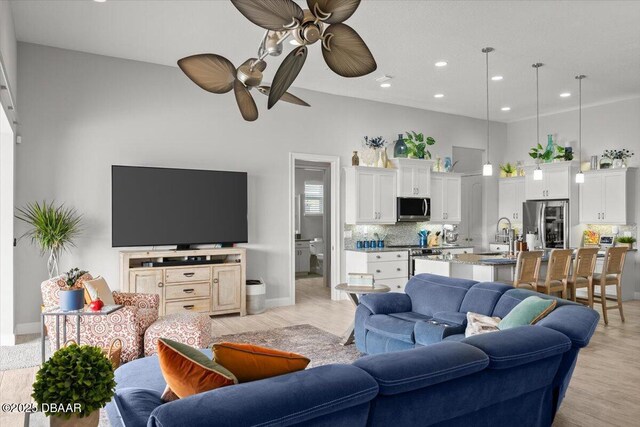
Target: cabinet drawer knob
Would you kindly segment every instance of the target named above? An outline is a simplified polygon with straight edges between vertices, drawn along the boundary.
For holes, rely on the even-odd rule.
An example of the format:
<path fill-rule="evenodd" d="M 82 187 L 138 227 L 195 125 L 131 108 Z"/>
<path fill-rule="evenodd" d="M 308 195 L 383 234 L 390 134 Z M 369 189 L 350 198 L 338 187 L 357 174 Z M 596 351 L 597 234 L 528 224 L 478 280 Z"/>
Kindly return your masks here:
<path fill-rule="evenodd" d="M 403 256 L 401 254 L 397 254 L 397 257 L 400 258 Z"/>
<path fill-rule="evenodd" d="M 187 273 L 183 273 L 184 276 L 189 277 L 193 277 L 195 273 L 193 272 L 189 272 Z"/>
<path fill-rule="evenodd" d="M 382 257 L 380 255 L 376 255 L 376 258 L 379 259 Z"/>
<path fill-rule="evenodd" d="M 398 267 L 397 270 L 398 271 L 402 271 L 402 269 Z"/>
<path fill-rule="evenodd" d="M 381 270 L 377 269 L 376 272 L 377 273 L 381 273 Z"/>
<path fill-rule="evenodd" d="M 157 286 L 159 287 L 163 287 L 163 282 L 158 282 Z"/>
<path fill-rule="evenodd" d="M 192 305 L 185 305 L 182 307 L 186 310 L 191 310 L 196 306 Z"/>
<path fill-rule="evenodd" d="M 401 289 L 401 285 L 397 285 L 397 288 L 400 289 Z"/>
<path fill-rule="evenodd" d="M 218 283 L 219 281 L 216 277 L 214 280 L 213 278 L 213 283 Z"/>
<path fill-rule="evenodd" d="M 195 289 L 191 288 L 189 289 L 183 289 L 183 292 L 186 293 L 194 293 L 195 291 Z"/>

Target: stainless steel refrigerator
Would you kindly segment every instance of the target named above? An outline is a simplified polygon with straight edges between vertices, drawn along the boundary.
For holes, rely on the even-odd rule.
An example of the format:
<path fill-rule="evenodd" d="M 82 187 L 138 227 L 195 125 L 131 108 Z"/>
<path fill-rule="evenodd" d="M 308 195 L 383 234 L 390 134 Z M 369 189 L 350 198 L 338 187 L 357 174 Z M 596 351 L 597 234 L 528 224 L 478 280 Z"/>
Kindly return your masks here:
<path fill-rule="evenodd" d="M 569 248 L 569 200 L 548 200 L 546 201 L 527 201 L 523 203 L 523 234 L 533 233 L 537 235 L 538 242 L 544 249 L 561 248 Z"/>

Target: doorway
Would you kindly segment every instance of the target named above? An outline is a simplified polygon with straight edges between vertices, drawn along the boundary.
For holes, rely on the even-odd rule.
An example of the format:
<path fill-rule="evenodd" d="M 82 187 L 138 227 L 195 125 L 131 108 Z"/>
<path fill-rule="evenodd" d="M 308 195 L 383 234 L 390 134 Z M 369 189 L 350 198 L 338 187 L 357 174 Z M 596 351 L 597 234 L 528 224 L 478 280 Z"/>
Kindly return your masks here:
<path fill-rule="evenodd" d="M 455 172 L 463 173 L 462 180 L 462 197 L 461 202 L 462 220 L 459 226 L 459 240 L 460 244 L 469 245 L 474 247 L 474 251 L 481 249 L 484 244 L 483 234 L 484 226 L 484 207 L 483 203 L 484 183 L 482 172 L 484 154 L 484 150 L 454 146 L 452 151 L 453 159 L 456 164 Z"/>
<path fill-rule="evenodd" d="M 339 280 L 339 262 L 338 258 L 339 230 L 339 157 L 291 153 L 290 162 L 290 225 L 291 305 L 304 298 L 317 299 L 337 299 L 337 292 L 333 289 Z"/>
<path fill-rule="evenodd" d="M 4 109 L 0 105 L 0 345 L 15 345 L 14 282 L 14 250 L 13 246 L 14 238 L 14 164 L 15 154 L 14 133 Z"/>

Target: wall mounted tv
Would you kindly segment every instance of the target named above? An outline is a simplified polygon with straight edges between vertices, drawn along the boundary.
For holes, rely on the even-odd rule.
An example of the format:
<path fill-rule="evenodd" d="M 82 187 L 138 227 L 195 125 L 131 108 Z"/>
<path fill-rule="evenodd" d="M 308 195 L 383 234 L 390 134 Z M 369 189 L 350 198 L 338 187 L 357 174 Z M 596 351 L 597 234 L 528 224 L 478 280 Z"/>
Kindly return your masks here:
<path fill-rule="evenodd" d="M 112 247 L 176 245 L 182 249 L 190 247 L 188 245 L 217 243 L 247 243 L 247 172 L 234 172 L 144 167 L 118 166 L 113 165 L 112 170 Z"/>

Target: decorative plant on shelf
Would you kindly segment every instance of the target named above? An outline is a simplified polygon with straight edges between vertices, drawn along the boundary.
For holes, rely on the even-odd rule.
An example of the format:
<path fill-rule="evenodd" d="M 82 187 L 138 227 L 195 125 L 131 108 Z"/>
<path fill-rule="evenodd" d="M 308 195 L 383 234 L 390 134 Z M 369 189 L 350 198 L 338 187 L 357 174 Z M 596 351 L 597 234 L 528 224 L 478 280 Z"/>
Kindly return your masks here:
<path fill-rule="evenodd" d="M 417 133 L 413 131 L 408 131 L 406 133 L 407 137 L 403 139 L 408 149 L 408 157 L 421 159 L 425 158 L 427 159 L 431 159 L 431 152 L 425 147 L 434 145 L 436 142 L 433 137 L 425 137 L 423 133 Z"/>
<path fill-rule="evenodd" d="M 43 254 L 49 252 L 47 264 L 49 276 L 51 278 L 58 275 L 58 264 L 60 253 L 75 245 L 73 240 L 81 233 L 81 215 L 77 214 L 76 210 L 63 205 L 55 206 L 54 202 L 48 203 L 44 200 L 41 204 L 37 202 L 28 204 L 23 208 L 17 208 L 16 218 L 32 226 L 22 237 L 29 236 L 34 244 L 38 244 Z"/>
<path fill-rule="evenodd" d="M 113 397 L 116 384 L 114 378 L 113 365 L 98 347 L 73 343 L 56 351 L 49 360 L 45 362 L 37 373 L 32 396 L 36 403 L 44 409 L 44 413 L 51 418 L 51 425 L 78 425 L 97 426 L 99 422 L 99 409 L 105 406 Z M 64 412 L 57 410 L 62 407 Z"/>
<path fill-rule="evenodd" d="M 628 246 L 629 249 L 631 249 L 636 241 L 635 237 L 629 236 L 621 236 L 616 239 L 617 244 L 620 246 Z"/>
<path fill-rule="evenodd" d="M 386 149 L 387 141 L 381 136 L 372 137 L 364 136 L 364 143 L 365 147 L 369 148 L 369 152 L 362 157 L 366 164 L 381 167 L 386 167 L 387 162 L 388 158 L 387 159 Z"/>
<path fill-rule="evenodd" d="M 502 173 L 504 173 L 505 178 L 506 177 L 510 177 L 514 176 L 516 172 L 516 168 L 511 163 L 507 162 L 506 164 L 500 164 L 500 169 Z"/>
<path fill-rule="evenodd" d="M 633 152 L 627 149 L 618 150 L 612 149 L 614 150 L 604 150 L 602 157 L 607 158 L 611 160 L 626 160 L 632 157 L 634 154 Z"/>
<path fill-rule="evenodd" d="M 557 144 L 554 144 L 555 152 L 556 153 L 553 158 L 558 160 L 569 161 L 573 160 L 573 153 L 571 149 L 570 148 L 568 149 Z"/>
<path fill-rule="evenodd" d="M 539 142 L 536 146 L 531 148 L 529 154 L 533 159 L 541 161 L 547 162 L 551 161 L 554 155 L 554 149 L 544 148 Z"/>

